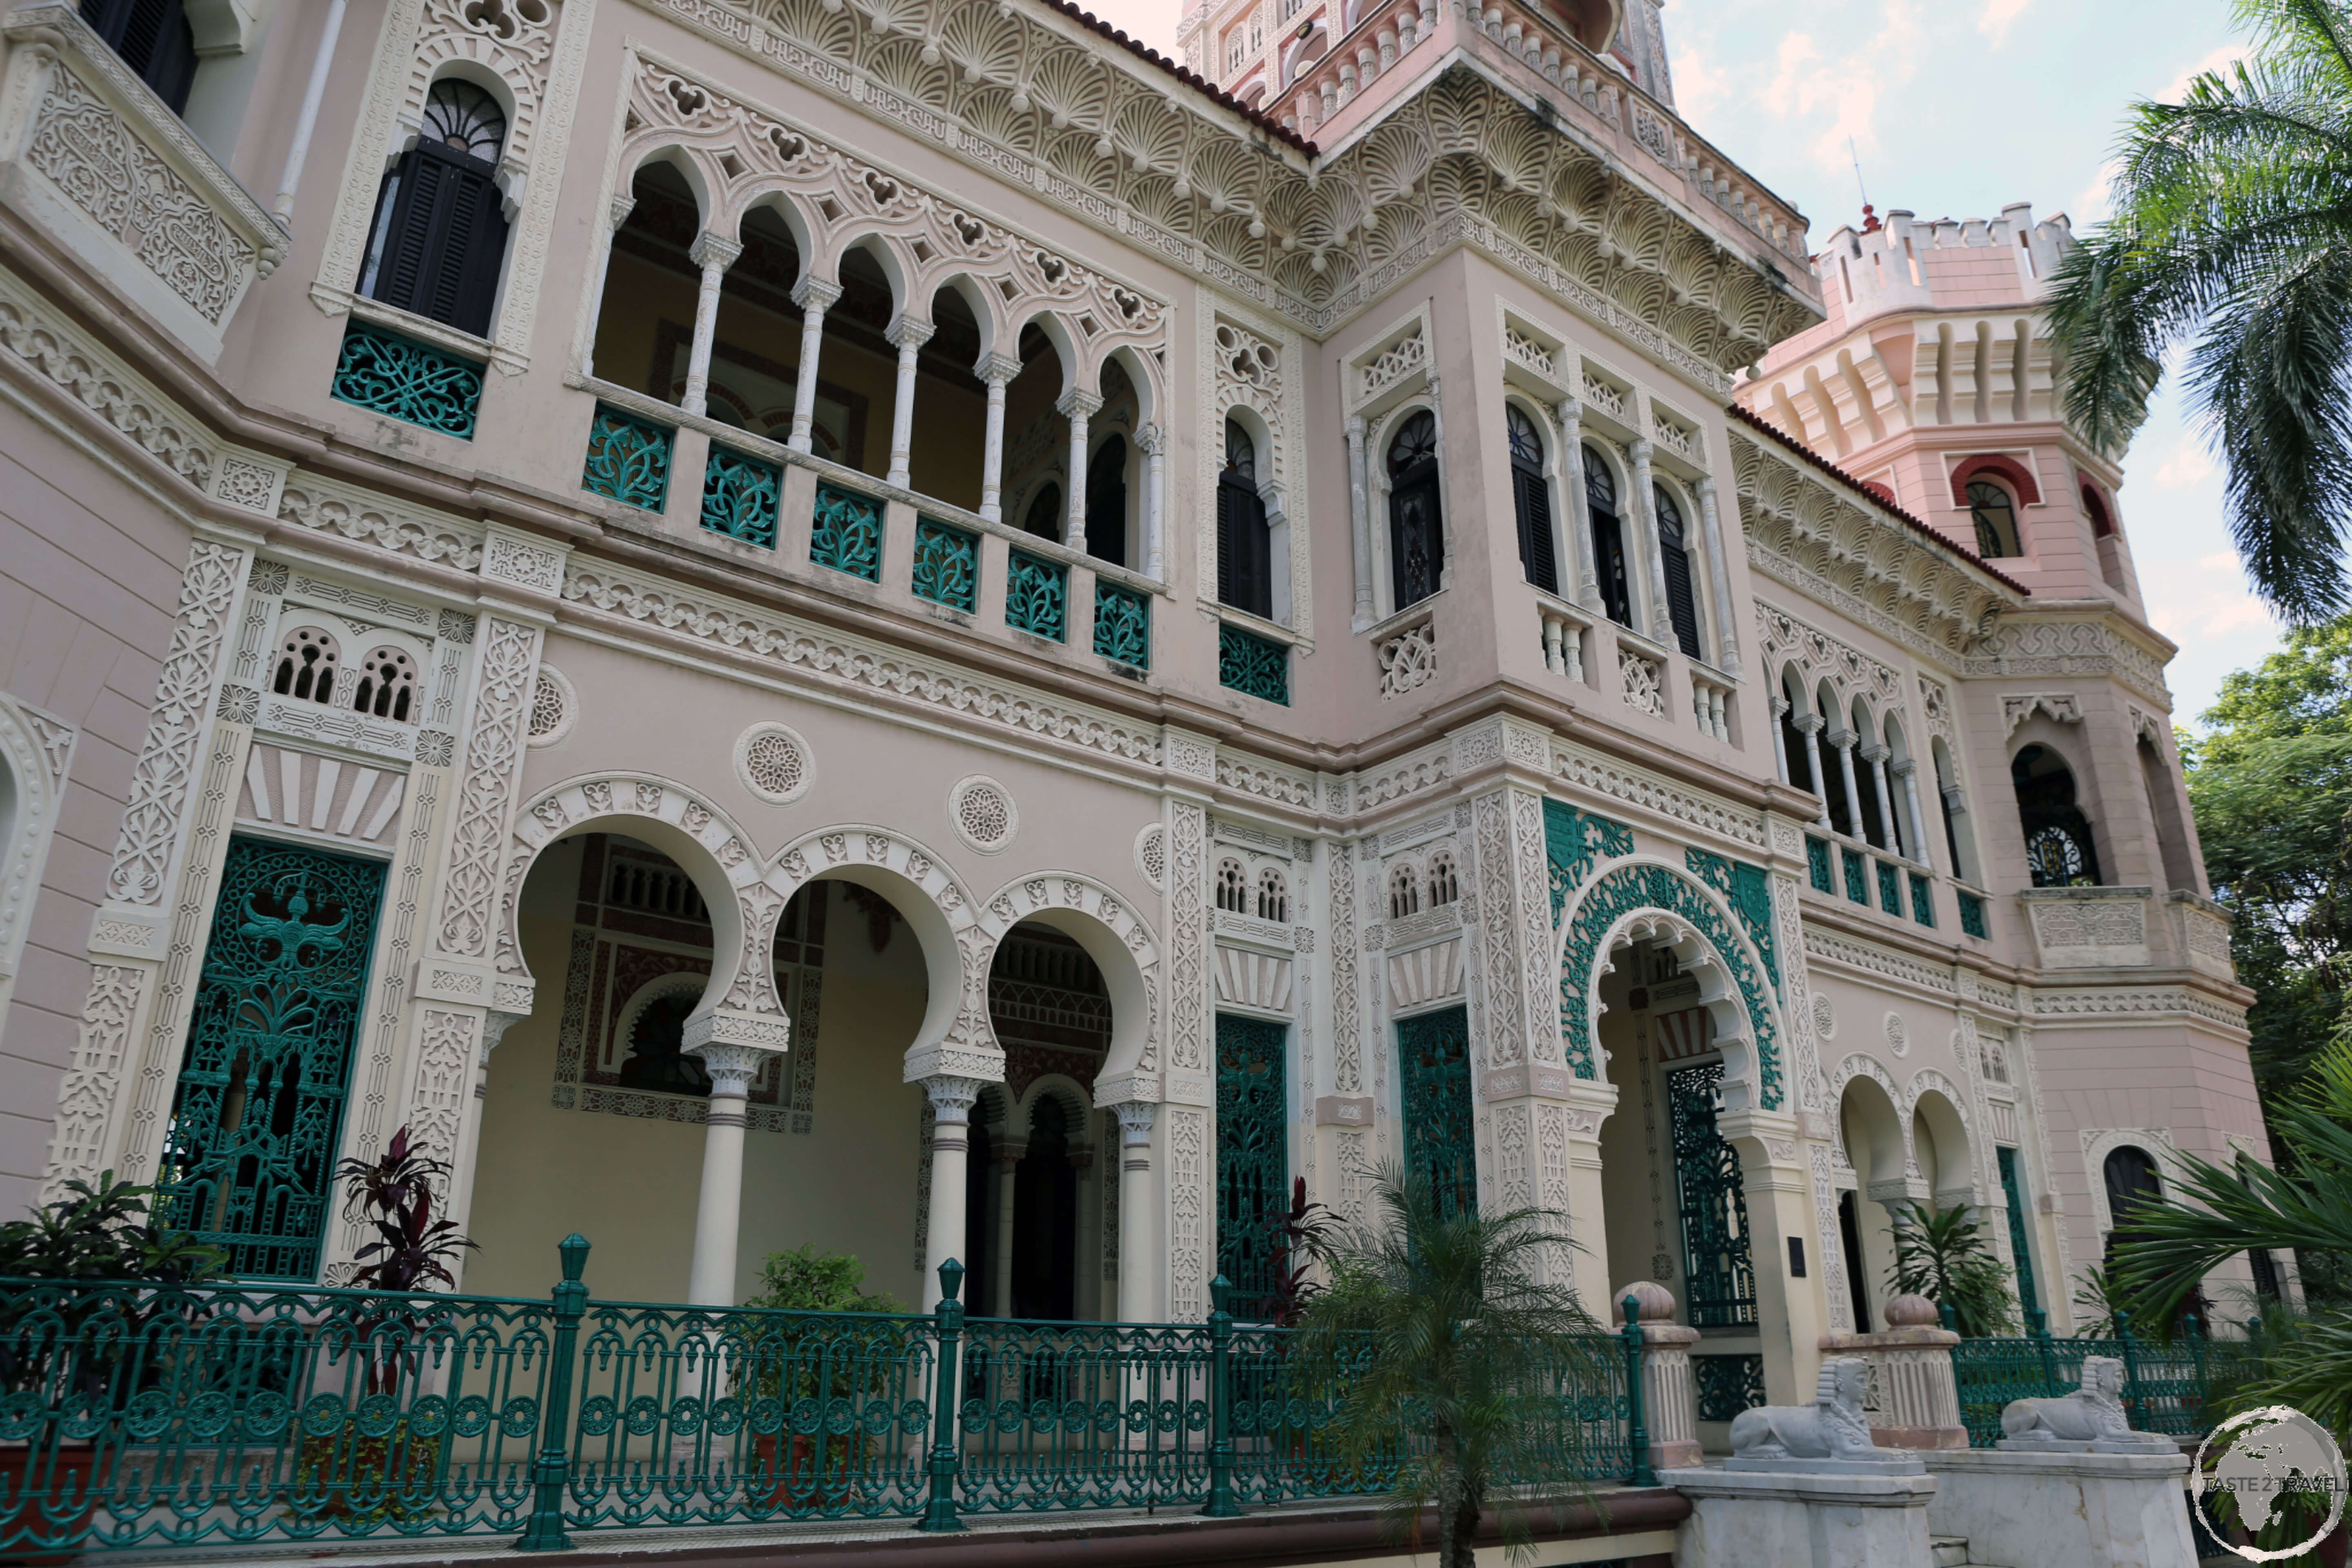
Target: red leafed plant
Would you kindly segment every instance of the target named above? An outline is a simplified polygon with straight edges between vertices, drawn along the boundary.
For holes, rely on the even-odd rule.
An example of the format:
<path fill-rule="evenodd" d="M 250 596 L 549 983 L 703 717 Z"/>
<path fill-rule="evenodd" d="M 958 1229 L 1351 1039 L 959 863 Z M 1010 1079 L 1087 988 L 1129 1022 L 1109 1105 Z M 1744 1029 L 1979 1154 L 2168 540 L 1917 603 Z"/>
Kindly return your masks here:
<path fill-rule="evenodd" d="M 478 1245 L 459 1234 L 455 1222 L 437 1217 L 434 1185 L 446 1183 L 451 1169 L 446 1162 L 431 1157 L 404 1125 L 374 1161 L 346 1159 L 336 1173 L 346 1185 L 345 1218 L 371 1226 L 376 1237 L 355 1251 L 356 1268 L 350 1282 L 352 1289 L 404 1294 L 424 1291 L 437 1283 L 454 1289 L 457 1280 L 447 1263 L 460 1251 Z M 368 1329 L 388 1342 L 372 1360 L 367 1376 L 369 1393 L 394 1393 L 403 1358 L 401 1343 L 416 1326 L 412 1320 L 395 1312 L 373 1321 Z"/>
<path fill-rule="evenodd" d="M 1296 1177 L 1288 1213 L 1270 1215 L 1265 1226 L 1274 1261 L 1269 1276 L 1270 1291 L 1257 1306 L 1257 1320 L 1283 1328 L 1294 1327 L 1304 1310 L 1323 1289 L 1312 1277 L 1316 1267 L 1331 1256 L 1340 1219 L 1323 1204 L 1308 1202 L 1305 1177 Z"/>

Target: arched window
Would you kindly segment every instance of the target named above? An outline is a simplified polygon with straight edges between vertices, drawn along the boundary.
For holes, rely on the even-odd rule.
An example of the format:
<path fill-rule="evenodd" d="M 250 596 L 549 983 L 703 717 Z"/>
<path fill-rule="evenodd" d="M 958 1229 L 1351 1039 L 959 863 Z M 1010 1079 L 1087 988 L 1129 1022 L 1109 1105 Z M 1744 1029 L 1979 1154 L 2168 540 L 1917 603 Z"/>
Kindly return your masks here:
<path fill-rule="evenodd" d="M 338 669 L 339 646 L 333 636 L 317 627 L 300 627 L 289 634 L 283 641 L 272 684 L 275 693 L 324 704 L 331 701 Z"/>
<path fill-rule="evenodd" d="M 2107 1255 L 2111 1260 L 2118 1236 L 2126 1229 L 2138 1208 L 2161 1200 L 2162 1191 L 2156 1162 L 2147 1151 L 2133 1145 L 2121 1145 L 2109 1152 L 2105 1160 L 2103 1172 L 2111 1225 L 2107 1238 Z"/>
<path fill-rule="evenodd" d="M 2095 538 L 2111 537 L 2116 531 L 2111 512 L 2105 500 L 2095 484 L 2085 480 L 2080 489 L 2084 511 L 2091 522 Z"/>
<path fill-rule="evenodd" d="M 1087 551 L 1089 555 L 1115 565 L 1126 565 L 1128 489 L 1126 477 L 1128 448 L 1124 437 L 1114 434 L 1097 447 L 1089 461 L 1086 497 Z"/>
<path fill-rule="evenodd" d="M 1671 493 L 1663 485 L 1654 485 L 1654 501 L 1656 509 L 1658 541 L 1663 563 L 1668 608 L 1678 645 L 1688 658 L 1702 659 L 1699 617 L 1683 517 Z"/>
<path fill-rule="evenodd" d="M 404 723 L 410 720 L 416 674 L 415 664 L 407 653 L 387 646 L 372 651 L 362 663 L 352 702 L 356 711 Z"/>
<path fill-rule="evenodd" d="M 1630 587 L 1614 475 L 1597 449 L 1588 444 L 1581 449 L 1595 574 L 1606 614 L 1617 624 L 1632 626 Z"/>
<path fill-rule="evenodd" d="M 1390 480 L 1390 548 L 1394 611 L 1403 609 L 1438 591 L 1444 565 L 1435 421 L 1433 413 L 1423 408 L 1406 418 L 1391 444 L 1386 459 Z"/>
<path fill-rule="evenodd" d="M 1225 858 L 1218 866 L 1215 889 L 1215 903 L 1219 910 L 1245 915 L 1251 912 L 1251 891 L 1246 876 L 1239 861 Z"/>
<path fill-rule="evenodd" d="M 2089 823 L 2077 804 L 2075 782 L 2064 762 L 2051 749 L 2036 744 L 2023 747 L 2012 761 L 2011 770 L 2032 886 L 2053 887 L 2098 885 L 2101 879 Z"/>
<path fill-rule="evenodd" d="M 1459 895 L 1457 871 L 1453 853 L 1441 849 L 1431 857 L 1427 877 L 1428 906 L 1433 909 L 1443 907 L 1457 900 Z"/>
<path fill-rule="evenodd" d="M 1978 479 L 1969 483 L 1967 489 L 1979 555 L 1989 558 L 2016 557 L 2021 554 L 2013 500 L 2006 489 L 1990 480 Z"/>
<path fill-rule="evenodd" d="M 1418 913 L 1421 907 L 1421 880 L 1413 866 L 1409 863 L 1399 864 L 1391 872 L 1389 883 L 1389 914 L 1391 919 L 1401 919 Z"/>
<path fill-rule="evenodd" d="M 1972 832 L 1961 821 L 1969 813 L 1949 750 L 1941 737 L 1930 742 L 1930 757 L 1953 874 L 1965 881 L 1983 883 L 1974 853 L 1975 843 Z"/>
<path fill-rule="evenodd" d="M 504 113 L 488 92 L 467 82 L 446 79 L 435 84 L 428 96 L 419 139 L 384 179 L 360 293 L 478 336 L 487 335 L 506 247 L 508 224 L 495 175 L 508 128 Z"/>
<path fill-rule="evenodd" d="M 1780 716 L 1780 756 L 1785 763 L 1785 782 L 1795 787 L 1821 795 L 1822 787 L 1813 775 L 1811 755 L 1807 747 L 1805 734 L 1796 720 L 1810 710 L 1793 666 L 1784 673 L 1782 692 L 1783 710 Z"/>
<path fill-rule="evenodd" d="M 1518 406 L 1506 405 L 1506 417 L 1519 552 L 1526 581 L 1549 594 L 1559 593 L 1549 483 L 1543 468 L 1544 447 L 1534 421 Z"/>
<path fill-rule="evenodd" d="M 1261 872 L 1258 882 L 1256 903 L 1256 914 L 1260 919 L 1287 924 L 1289 909 L 1286 881 L 1279 871 L 1269 868 Z"/>
<path fill-rule="evenodd" d="M 1063 492 L 1058 483 L 1047 482 L 1035 492 L 1023 521 L 1024 530 L 1033 535 L 1058 542 L 1061 538 L 1064 516 Z"/>
<path fill-rule="evenodd" d="M 1240 422 L 1228 418 L 1224 427 L 1225 458 L 1217 487 L 1218 558 L 1218 599 L 1224 604 L 1269 619 L 1272 614 L 1270 532 L 1257 478 L 1255 444 Z"/>
<path fill-rule="evenodd" d="M 197 62 L 192 30 L 184 14 L 183 0 L 82 0 L 81 17 L 130 70 L 155 92 L 175 114 L 184 113 Z"/>

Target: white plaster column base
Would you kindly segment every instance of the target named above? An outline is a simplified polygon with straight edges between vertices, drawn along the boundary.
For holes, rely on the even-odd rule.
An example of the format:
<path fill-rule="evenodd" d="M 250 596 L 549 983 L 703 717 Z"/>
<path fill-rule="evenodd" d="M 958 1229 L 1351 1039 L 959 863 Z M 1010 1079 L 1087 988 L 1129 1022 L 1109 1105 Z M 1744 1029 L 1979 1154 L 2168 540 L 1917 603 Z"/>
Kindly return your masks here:
<path fill-rule="evenodd" d="M 1675 1568 L 1928 1568 L 1930 1564 L 1929 1506 L 1937 1488 L 1936 1479 L 1927 1474 L 1874 1476 L 1788 1473 L 1733 1473 L 1708 1467 L 1660 1472 L 1661 1484 L 1679 1489 L 1693 1503 L 1694 1513 L 1676 1529 Z"/>
<path fill-rule="evenodd" d="M 2196 1559 L 2182 1490 L 2189 1462 L 2186 1455 L 2121 1455 L 2045 1453 L 1972 1449 L 1923 1454 L 1938 1486 L 1927 1511 L 1935 1533 L 1968 1538 L 1970 1563 L 1999 1568 L 2194 1568 Z"/>

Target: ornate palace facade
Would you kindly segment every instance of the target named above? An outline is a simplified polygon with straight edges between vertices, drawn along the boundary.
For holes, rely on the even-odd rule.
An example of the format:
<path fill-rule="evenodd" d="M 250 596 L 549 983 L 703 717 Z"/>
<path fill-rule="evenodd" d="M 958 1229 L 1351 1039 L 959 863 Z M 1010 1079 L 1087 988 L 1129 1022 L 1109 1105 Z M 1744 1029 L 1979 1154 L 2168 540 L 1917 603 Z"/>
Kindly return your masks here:
<path fill-rule="evenodd" d="M 537 1294 L 565 1232 L 593 1237 L 599 1295 L 731 1302 L 779 1247 L 846 1250 L 910 1305 L 954 1255 L 983 1313 L 1196 1321 L 1220 1272 L 1254 1300 L 1290 1184 L 1356 1215 L 1377 1167 L 1405 1162 L 1461 1201 L 1543 1206 L 1575 1237 L 1552 1261 L 1594 1303 L 1653 1279 L 1701 1333 L 1703 1418 L 1811 1389 L 1820 1335 L 1872 1324 L 1901 1204 L 1974 1205 L 2053 1323 L 2168 1147 L 2266 1159 L 2223 918 L 2208 898 L 2168 730 L 2165 641 L 2147 624 L 2121 527 L 2117 468 L 2059 422 L 2032 304 L 2063 224 L 1874 225 L 1810 257 L 1803 221 L 1677 118 L 1647 1 L 1194 12 L 1183 26 L 1200 76 L 1046 0 L 176 0 L 161 7 L 37 2 L 0 15 L 0 1175 L 12 1208 L 106 1169 L 148 1183 L 256 1279 L 347 1278 L 354 1246 L 328 1173 L 407 1125 L 453 1163 L 448 1206 L 478 1240 L 466 1288 Z"/>

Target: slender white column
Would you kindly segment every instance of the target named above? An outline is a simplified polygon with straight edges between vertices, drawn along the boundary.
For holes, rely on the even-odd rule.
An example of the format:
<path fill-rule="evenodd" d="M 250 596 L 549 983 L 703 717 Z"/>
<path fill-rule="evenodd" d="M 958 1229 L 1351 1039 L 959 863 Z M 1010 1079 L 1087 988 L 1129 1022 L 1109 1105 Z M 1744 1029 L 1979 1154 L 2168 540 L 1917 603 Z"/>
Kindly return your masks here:
<path fill-rule="evenodd" d="M 1881 847 L 1899 853 L 1903 852 L 1900 831 L 1892 806 L 1892 798 L 1885 764 L 1892 752 L 1882 743 L 1874 743 L 1863 749 L 1863 755 L 1872 770 L 1875 796 L 1879 805 L 1882 827 L 1885 841 Z"/>
<path fill-rule="evenodd" d="M 1859 808 L 1861 799 L 1853 760 L 1853 750 L 1858 737 L 1850 731 L 1840 729 L 1830 731 L 1828 739 L 1837 752 L 1848 813 L 1847 829 L 1850 837 L 1864 839 Z"/>
<path fill-rule="evenodd" d="M 330 0 L 271 215 L 280 223 L 290 226 L 296 193 L 307 160 L 348 0 Z"/>
<path fill-rule="evenodd" d="M 1349 471 L 1354 562 L 1354 618 L 1359 625 L 1369 624 L 1374 617 L 1373 582 L 1368 481 L 1364 442 L 1367 426 L 1361 416 L 1350 416 L 1346 425 Z"/>
<path fill-rule="evenodd" d="M 804 455 L 812 450 L 811 434 L 817 387 L 824 312 L 841 297 L 840 285 L 811 277 L 803 279 L 793 291 L 793 299 L 804 313 L 792 426 L 787 447 Z M 935 1280 L 928 1289 L 937 1289 Z"/>
<path fill-rule="evenodd" d="M 741 1178 L 748 1089 L 770 1053 L 756 1047 L 712 1042 L 690 1048 L 701 1060 L 710 1081 L 702 1173 L 688 1300 L 696 1306 L 734 1306 L 741 1198 Z"/>
<path fill-rule="evenodd" d="M 1130 1101 L 1114 1107 L 1121 1126 L 1122 1146 L 1120 1193 L 1118 1316 L 1122 1322 L 1154 1321 L 1163 1316 L 1155 1297 L 1158 1238 L 1156 1199 L 1150 1177 L 1152 1131 L 1158 1107 L 1155 1103 Z"/>
<path fill-rule="evenodd" d="M 716 316 L 719 302 L 724 274 L 742 252 L 741 243 L 707 230 L 698 236 L 689 251 L 690 258 L 702 269 L 686 384 L 681 403 L 682 411 L 692 416 L 706 413 L 709 366 L 715 335 Z"/>
<path fill-rule="evenodd" d="M 1066 500 L 1066 529 L 1062 542 L 1073 549 L 1086 549 L 1086 494 L 1087 479 L 1088 420 L 1102 406 L 1098 395 L 1081 390 L 1072 390 L 1057 401 L 1056 407 L 1069 421 L 1068 481 Z"/>
<path fill-rule="evenodd" d="M 1965 842 L 1970 828 L 1964 820 L 1968 813 L 1965 797 L 1958 785 L 1940 787 L 1939 794 L 1954 846 Z M 1956 858 L 1950 873 L 1958 879 L 1970 875 Z"/>
<path fill-rule="evenodd" d="M 1772 737 L 1779 779 L 1785 784 L 1793 784 L 1782 721 L 1790 707 L 1785 698 L 1775 695 L 1769 699 Z"/>
<path fill-rule="evenodd" d="M 1915 861 L 1933 867 L 1937 860 L 1931 841 L 1926 831 L 1917 781 L 1917 762 L 1912 758 L 1903 758 L 1889 763 L 1890 772 L 1901 782 L 1910 830 L 1910 855 Z"/>
<path fill-rule="evenodd" d="M 1560 435 L 1559 471 L 1566 515 L 1562 520 L 1561 533 L 1568 544 L 1575 584 L 1572 594 L 1563 584 L 1563 594 L 1588 609 L 1599 610 L 1600 600 L 1590 531 L 1589 502 L 1585 487 L 1580 402 L 1571 397 L 1558 405 L 1556 411 Z"/>
<path fill-rule="evenodd" d="M 1715 480 L 1703 478 L 1695 486 L 1700 510 L 1705 543 L 1708 560 L 1709 582 L 1719 645 L 1718 664 L 1723 671 L 1736 677 L 1743 673 L 1721 533 Z"/>
<path fill-rule="evenodd" d="M 1819 738 L 1825 722 L 1817 713 L 1806 712 L 1797 716 L 1793 721 L 1803 736 L 1809 763 L 1809 776 L 1813 791 L 1822 804 L 1818 825 L 1825 830 L 1832 830 Z"/>
<path fill-rule="evenodd" d="M 1139 432 L 1138 443 L 1146 455 L 1145 575 L 1156 581 L 1164 581 L 1163 540 L 1163 499 L 1165 432 L 1158 425 L 1149 425 Z"/>
<path fill-rule="evenodd" d="M 886 482 L 903 489 L 908 488 L 912 426 L 919 349 L 931 337 L 935 329 L 931 322 L 901 314 L 889 327 L 885 337 L 898 352 L 893 416 L 891 456 Z"/>
<path fill-rule="evenodd" d="M 1018 359 L 994 354 L 984 355 L 974 370 L 987 390 L 980 516 L 990 521 L 1002 521 L 1001 492 L 1006 391 L 1010 380 L 1017 376 L 1022 367 Z"/>
<path fill-rule="evenodd" d="M 920 1080 L 934 1110 L 934 1118 L 923 1279 L 923 1310 L 929 1311 L 940 1303 L 939 1267 L 965 1249 L 970 1111 L 983 1086 L 980 1079 L 941 1075 Z M 968 1275 L 962 1296 L 969 1310 L 979 1282 Z"/>
<path fill-rule="evenodd" d="M 1013 1316 L 1012 1285 L 1013 1244 L 1015 1233 L 1017 1166 L 1026 1152 L 1026 1144 L 1007 1139 L 992 1142 L 992 1153 L 997 1167 L 996 1244 L 992 1272 L 994 1277 L 992 1305 L 992 1314 L 1004 1318 Z"/>
<path fill-rule="evenodd" d="M 1628 510 L 1639 521 L 1649 563 L 1649 588 L 1652 610 L 1647 621 L 1651 637 L 1667 647 L 1678 647 L 1666 591 L 1663 548 L 1654 500 L 1652 469 L 1653 444 L 1645 439 L 1636 439 L 1628 449 L 1633 464 L 1633 505 Z"/>
<path fill-rule="evenodd" d="M 607 212 L 607 227 L 600 237 L 590 296 L 598 301 L 601 309 L 614 236 L 632 213 L 635 205 L 634 196 L 616 195 L 610 202 Z M 586 339 L 581 349 L 582 371 L 584 375 L 594 375 L 593 353 L 596 321 L 592 318 Z"/>

